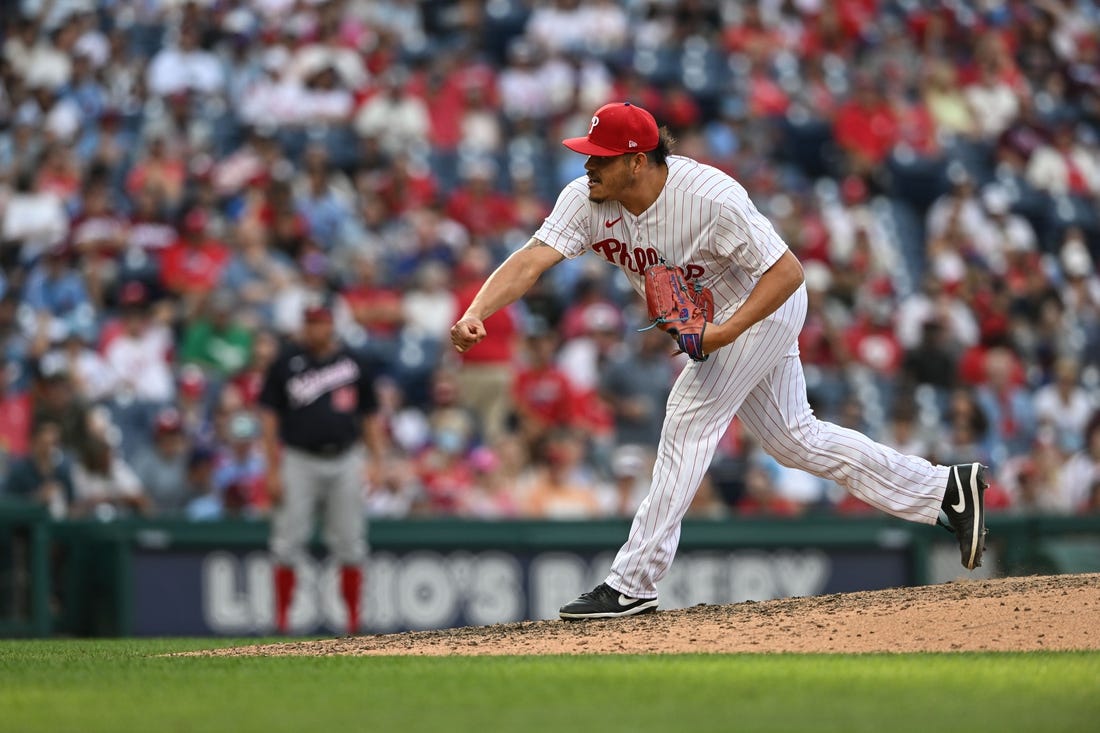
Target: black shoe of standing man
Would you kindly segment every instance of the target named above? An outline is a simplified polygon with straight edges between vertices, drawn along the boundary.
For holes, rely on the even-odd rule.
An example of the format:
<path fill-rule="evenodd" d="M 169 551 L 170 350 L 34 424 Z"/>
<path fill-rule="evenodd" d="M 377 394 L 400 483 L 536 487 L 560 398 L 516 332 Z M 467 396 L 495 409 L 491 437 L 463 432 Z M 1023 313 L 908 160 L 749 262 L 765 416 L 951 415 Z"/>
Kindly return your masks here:
<path fill-rule="evenodd" d="M 605 583 L 601 583 L 593 590 L 582 594 L 576 599 L 560 608 L 560 617 L 565 620 L 602 619 L 629 616 L 655 611 L 659 602 L 656 598 L 644 599 L 628 597 L 612 588 Z"/>
<path fill-rule="evenodd" d="M 986 529 L 985 524 L 984 493 L 988 486 L 985 476 L 985 466 L 976 462 L 969 464 L 961 464 L 953 466 L 949 469 L 948 485 L 942 504 L 943 511 L 949 523 L 949 529 L 954 533 L 959 543 L 962 565 L 970 570 L 980 566 L 985 544 Z"/>

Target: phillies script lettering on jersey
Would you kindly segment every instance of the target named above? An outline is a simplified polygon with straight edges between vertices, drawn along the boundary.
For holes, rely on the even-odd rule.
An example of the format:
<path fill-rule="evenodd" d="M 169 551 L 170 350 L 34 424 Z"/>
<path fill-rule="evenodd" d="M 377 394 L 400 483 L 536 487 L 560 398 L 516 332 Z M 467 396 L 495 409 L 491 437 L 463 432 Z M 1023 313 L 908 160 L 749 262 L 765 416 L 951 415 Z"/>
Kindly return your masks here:
<path fill-rule="evenodd" d="M 661 260 L 684 268 L 686 278 L 712 289 L 717 314 L 724 316 L 745 299 L 761 275 L 788 250 L 768 220 L 755 208 L 743 187 L 721 171 L 688 158 L 673 155 L 668 158 L 668 174 L 661 195 L 647 208 L 636 216 L 616 200 L 590 201 L 586 175 L 578 177 L 563 189 L 553 210 L 533 237 L 572 259 L 590 251 L 623 271 L 636 291 L 644 296 L 644 271 Z"/>
<path fill-rule="evenodd" d="M 608 238 L 592 244 L 592 250 L 603 257 L 609 262 L 637 274 L 643 274 L 648 267 L 659 263 L 661 256 L 653 247 L 631 247 L 625 243 L 613 238 Z M 698 278 L 705 274 L 705 270 L 702 266 L 690 263 L 684 266 L 685 276 L 688 281 Z"/>
<path fill-rule="evenodd" d="M 361 374 L 358 366 L 351 358 L 345 358 L 324 367 L 308 371 L 290 378 L 287 382 L 287 394 L 292 406 L 297 408 L 311 404 L 321 396 L 333 390 L 356 382 Z"/>

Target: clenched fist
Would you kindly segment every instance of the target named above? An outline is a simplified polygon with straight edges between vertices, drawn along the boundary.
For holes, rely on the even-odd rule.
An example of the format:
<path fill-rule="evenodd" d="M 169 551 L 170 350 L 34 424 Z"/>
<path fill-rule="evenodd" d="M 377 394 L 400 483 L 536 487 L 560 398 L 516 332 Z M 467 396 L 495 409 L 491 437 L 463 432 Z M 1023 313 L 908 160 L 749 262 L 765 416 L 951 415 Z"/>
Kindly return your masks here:
<path fill-rule="evenodd" d="M 451 331 L 451 339 L 456 350 L 461 353 L 465 352 L 484 338 L 487 332 L 481 319 L 466 315 L 453 325 Z"/>

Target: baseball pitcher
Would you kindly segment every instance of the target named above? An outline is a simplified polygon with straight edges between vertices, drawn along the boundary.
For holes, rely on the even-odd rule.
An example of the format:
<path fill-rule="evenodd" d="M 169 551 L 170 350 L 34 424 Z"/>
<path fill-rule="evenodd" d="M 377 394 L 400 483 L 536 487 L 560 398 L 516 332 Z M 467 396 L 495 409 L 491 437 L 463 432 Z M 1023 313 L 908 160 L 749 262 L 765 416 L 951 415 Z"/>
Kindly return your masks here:
<path fill-rule="evenodd" d="M 637 510 L 627 541 L 619 551 L 606 581 L 560 609 L 562 619 L 612 618 L 653 611 L 658 604 L 656 583 L 666 574 L 678 545 L 681 521 L 711 461 L 720 438 L 736 414 L 778 462 L 835 481 L 857 497 L 887 513 L 915 522 L 935 524 L 943 511 L 959 542 L 963 565 L 970 570 L 980 565 L 984 544 L 984 467 L 977 462 L 952 467 L 932 465 L 923 458 L 901 454 L 859 433 L 816 419 L 809 407 L 796 339 L 807 313 L 802 266 L 735 180 L 716 169 L 671 153 L 672 140 L 645 109 L 626 103 L 609 103 L 595 112 L 587 135 L 562 141 L 567 148 L 587 156 L 585 175 L 567 184 L 540 230 L 493 273 L 451 332 L 453 346 L 462 353 L 486 337 L 484 319 L 522 296 L 542 273 L 562 260 L 590 252 L 621 268 L 649 305 L 653 326 L 665 330 L 691 359 L 669 394 L 650 491 Z"/>

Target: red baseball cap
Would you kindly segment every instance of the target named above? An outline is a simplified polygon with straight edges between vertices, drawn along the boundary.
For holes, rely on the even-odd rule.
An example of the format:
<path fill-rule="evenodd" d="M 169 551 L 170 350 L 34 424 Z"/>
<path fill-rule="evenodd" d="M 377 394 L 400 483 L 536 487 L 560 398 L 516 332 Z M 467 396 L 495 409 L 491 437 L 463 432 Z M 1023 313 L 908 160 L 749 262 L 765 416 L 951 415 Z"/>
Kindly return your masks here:
<path fill-rule="evenodd" d="M 319 303 L 317 304 L 311 304 L 306 306 L 303 311 L 303 318 L 305 322 L 333 322 L 333 312 L 328 306 Z"/>
<path fill-rule="evenodd" d="M 161 410 L 157 415 L 155 421 L 155 430 L 158 435 L 170 433 L 174 433 L 182 431 L 183 425 L 182 418 L 178 410 L 173 407 L 168 407 Z"/>
<path fill-rule="evenodd" d="M 647 152 L 655 149 L 659 142 L 659 130 L 654 118 L 647 110 L 627 102 L 615 102 L 603 106 L 593 115 L 588 133 L 585 137 L 568 138 L 562 141 L 565 146 L 581 154 L 607 157 L 639 152 Z"/>

